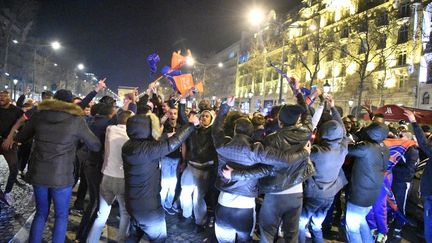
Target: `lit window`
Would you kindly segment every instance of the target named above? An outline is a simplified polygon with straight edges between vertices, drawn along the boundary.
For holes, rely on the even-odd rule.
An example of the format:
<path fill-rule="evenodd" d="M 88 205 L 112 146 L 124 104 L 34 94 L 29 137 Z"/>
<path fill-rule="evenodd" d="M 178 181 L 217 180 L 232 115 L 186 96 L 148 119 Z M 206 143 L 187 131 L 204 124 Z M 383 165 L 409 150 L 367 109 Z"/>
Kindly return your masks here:
<path fill-rule="evenodd" d="M 429 104 L 430 100 L 430 96 L 428 92 L 425 92 L 423 95 L 422 100 L 422 104 Z"/>

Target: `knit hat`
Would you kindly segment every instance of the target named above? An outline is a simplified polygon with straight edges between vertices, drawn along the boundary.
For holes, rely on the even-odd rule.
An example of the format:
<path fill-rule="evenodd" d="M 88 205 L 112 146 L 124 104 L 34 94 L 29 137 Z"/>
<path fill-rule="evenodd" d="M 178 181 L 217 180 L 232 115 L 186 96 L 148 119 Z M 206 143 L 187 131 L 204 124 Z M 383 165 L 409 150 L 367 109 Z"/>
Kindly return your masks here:
<path fill-rule="evenodd" d="M 288 126 L 295 125 L 297 122 L 301 114 L 305 112 L 305 110 L 302 106 L 298 105 L 283 105 L 279 112 L 279 119 L 283 125 Z"/>
<path fill-rule="evenodd" d="M 70 90 L 61 89 L 56 92 L 53 98 L 58 100 L 70 103 L 72 102 L 73 96 Z"/>

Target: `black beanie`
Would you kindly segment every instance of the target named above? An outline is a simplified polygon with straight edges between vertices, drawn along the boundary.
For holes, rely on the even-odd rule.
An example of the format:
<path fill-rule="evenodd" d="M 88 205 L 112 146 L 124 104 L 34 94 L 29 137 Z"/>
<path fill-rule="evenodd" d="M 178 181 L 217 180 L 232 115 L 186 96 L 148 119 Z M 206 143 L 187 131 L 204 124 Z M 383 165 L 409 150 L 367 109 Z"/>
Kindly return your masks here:
<path fill-rule="evenodd" d="M 72 102 L 73 96 L 71 92 L 71 91 L 63 89 L 60 89 L 62 90 L 58 90 L 54 95 L 53 98 L 58 100 L 70 103 Z"/>
<path fill-rule="evenodd" d="M 297 122 L 301 114 L 305 112 L 305 110 L 302 106 L 298 105 L 283 105 L 279 112 L 279 119 L 283 125 L 288 126 L 295 125 Z"/>

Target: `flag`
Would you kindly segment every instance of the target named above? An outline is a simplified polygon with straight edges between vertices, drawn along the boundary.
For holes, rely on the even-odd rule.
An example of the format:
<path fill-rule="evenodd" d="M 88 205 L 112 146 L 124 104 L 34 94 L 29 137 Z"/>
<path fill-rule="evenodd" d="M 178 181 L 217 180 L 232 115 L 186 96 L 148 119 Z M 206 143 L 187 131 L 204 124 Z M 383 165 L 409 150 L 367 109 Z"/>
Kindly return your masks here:
<path fill-rule="evenodd" d="M 178 69 L 185 65 L 187 60 L 187 57 L 191 57 L 192 55 L 190 50 L 187 50 L 187 55 L 186 57 L 181 55 L 181 51 L 180 50 L 177 52 L 173 52 L 171 62 L 171 69 L 174 70 Z"/>
<path fill-rule="evenodd" d="M 204 91 L 204 89 L 203 82 L 202 81 L 198 82 L 195 86 L 195 88 L 198 92 L 202 94 Z"/>
<path fill-rule="evenodd" d="M 157 64 L 160 60 L 160 58 L 157 53 L 153 53 L 147 57 L 147 63 L 150 69 L 150 71 L 151 75 L 155 74 L 157 70 Z"/>
<path fill-rule="evenodd" d="M 182 74 L 184 75 L 174 76 L 173 78 L 175 81 L 176 86 L 179 92 L 183 95 L 189 92 L 194 86 L 193 79 L 191 74 Z"/>

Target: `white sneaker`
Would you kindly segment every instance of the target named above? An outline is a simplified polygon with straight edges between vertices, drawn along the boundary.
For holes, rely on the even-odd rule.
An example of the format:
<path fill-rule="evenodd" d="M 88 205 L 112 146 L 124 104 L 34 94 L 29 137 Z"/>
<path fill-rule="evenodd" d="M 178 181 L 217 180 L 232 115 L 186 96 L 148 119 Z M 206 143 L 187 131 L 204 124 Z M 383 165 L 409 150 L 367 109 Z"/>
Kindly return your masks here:
<path fill-rule="evenodd" d="M 13 203 L 13 198 L 11 193 L 6 193 L 5 192 L 4 197 L 7 203 L 11 206 Z"/>

